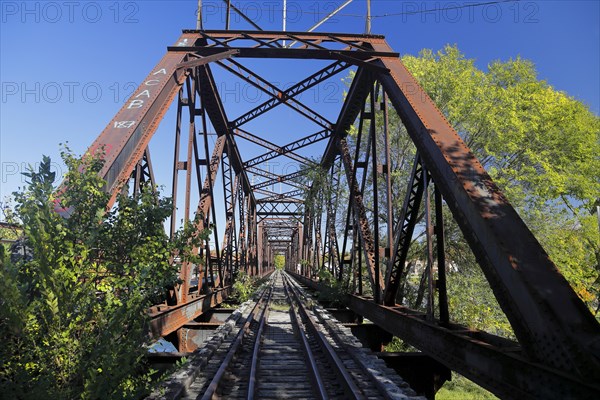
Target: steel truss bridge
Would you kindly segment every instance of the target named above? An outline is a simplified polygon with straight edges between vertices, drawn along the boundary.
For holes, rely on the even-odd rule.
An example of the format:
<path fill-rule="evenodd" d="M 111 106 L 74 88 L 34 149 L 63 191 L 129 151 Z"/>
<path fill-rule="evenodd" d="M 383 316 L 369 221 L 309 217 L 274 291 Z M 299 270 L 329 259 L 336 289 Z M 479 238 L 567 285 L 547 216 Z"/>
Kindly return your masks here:
<path fill-rule="evenodd" d="M 356 293 L 347 295 L 347 307 L 441 363 L 504 398 L 600 398 L 600 327 L 465 143 L 414 79 L 382 36 L 330 33 L 247 31 L 185 30 L 87 151 L 105 150 L 105 164 L 100 174 L 106 181 L 106 190 L 112 194 L 110 208 L 125 186 L 137 188 L 155 181 L 148 144 L 173 101 L 177 109 L 172 170 L 174 201 L 184 204 L 182 215 L 173 210 L 171 232 L 175 231 L 177 218 L 196 221 L 198 232 L 212 227 L 211 239 L 195 250 L 206 259 L 205 265 L 181 264 L 180 283 L 167 303 L 150 308 L 154 336 L 179 336 L 180 351 L 186 350 L 181 328 L 226 298 L 238 270 L 255 275 L 270 272 L 277 254 L 285 255 L 286 269 L 308 284 L 317 286 L 313 271 L 324 265 L 340 280 L 357 279 Z M 448 311 L 442 206 L 446 203 L 475 256 L 497 300 L 513 328 L 517 342 L 453 323 Z M 428 267 L 427 312 L 413 310 L 396 302 L 405 275 L 409 247 L 420 213 L 424 213 L 428 266 L 438 264 L 437 275 Z M 398 115 L 417 151 L 401 213 L 392 214 L 390 151 L 395 151 L 389 142 L 388 119 Z M 302 115 L 317 128 L 305 135 L 276 144 L 248 130 L 250 120 L 267 119 L 277 107 Z M 299 64 L 314 59 L 326 64 L 284 90 L 245 65 L 247 59 L 294 59 Z M 219 67 L 266 94 L 269 98 L 238 117 L 227 112 L 213 71 Z M 301 94 L 331 78 L 346 76 L 350 70 L 355 72 L 336 119 L 329 118 L 299 99 Z M 303 204 L 312 191 L 309 171 L 319 168 L 331 177 L 332 187 L 346 187 L 350 196 L 342 198 L 335 189 L 319 199 L 321 214 Z M 304 166 L 294 173 L 277 174 L 259 167 L 265 162 L 282 157 Z M 304 157 L 298 150 L 318 143 L 325 147 L 320 160 Z M 244 158 L 239 142 L 251 142 L 265 150 L 262 154 Z M 376 115 L 382 115 L 384 141 L 376 140 Z M 224 220 L 216 205 L 217 191 L 223 192 Z M 375 201 L 367 210 L 363 196 L 368 191 Z M 348 144 L 348 133 L 355 126 L 354 145 Z M 277 184 L 288 189 L 280 194 L 271 188 Z M 363 267 L 367 274 L 355 273 Z"/>

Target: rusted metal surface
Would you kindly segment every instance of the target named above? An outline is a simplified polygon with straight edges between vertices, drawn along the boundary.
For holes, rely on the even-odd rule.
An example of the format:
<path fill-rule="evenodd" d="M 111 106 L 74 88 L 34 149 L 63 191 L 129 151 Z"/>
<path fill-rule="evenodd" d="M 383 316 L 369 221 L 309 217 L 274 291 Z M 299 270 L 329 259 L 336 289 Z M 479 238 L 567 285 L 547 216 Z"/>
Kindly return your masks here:
<path fill-rule="evenodd" d="M 368 270 L 373 287 L 383 288 L 384 284 L 379 270 L 376 266 L 378 263 L 378 250 L 376 254 L 375 244 L 369 222 L 363 202 L 363 197 L 355 181 L 351 188 L 350 198 L 351 206 L 357 219 L 359 237 L 362 250 L 364 253 Z M 342 160 L 348 181 L 353 181 L 352 174 L 353 168 L 346 139 L 340 139 L 339 146 Z M 375 302 L 380 302 L 379 291 L 375 290 Z"/>
<path fill-rule="evenodd" d="M 112 195 L 107 207 L 112 206 L 119 192 L 131 175 L 135 167 L 142 156 L 159 124 L 173 99 L 186 77 L 186 64 L 181 65 L 188 57 L 188 53 L 169 51 L 143 81 L 130 98 L 98 137 L 86 151 L 90 154 L 102 153 L 105 163 L 99 175 L 107 181 L 106 190 Z M 229 57 L 236 51 L 225 51 L 210 57 L 200 58 L 194 60 L 195 65 L 205 64 L 218 59 Z M 184 33 L 176 43 L 175 48 L 191 45 L 195 43 L 198 38 L 195 34 Z M 59 213 L 65 215 L 69 213 L 57 202 L 55 210 Z M 58 192 L 68 190 L 62 187 Z"/>
<path fill-rule="evenodd" d="M 386 285 L 384 297 L 384 303 L 387 305 L 395 305 L 398 290 L 405 274 L 405 265 L 407 258 L 409 247 L 417 220 L 421 201 L 424 190 L 424 173 L 419 156 L 417 155 L 414 160 L 411 175 L 409 179 L 401 215 L 395 229 L 393 250 L 390 262 L 390 267 L 387 271 L 386 276 Z"/>
<path fill-rule="evenodd" d="M 162 305 L 153 307 L 148 310 L 150 318 L 150 331 L 154 337 L 161 337 L 173 332 L 199 316 L 204 312 L 222 303 L 228 297 L 231 292 L 231 288 L 227 287 L 222 289 L 218 289 L 213 293 L 201 295 L 194 294 L 189 296 L 186 303 L 170 306 Z"/>
<path fill-rule="evenodd" d="M 436 245 L 438 277 L 436 284 L 436 289 L 438 290 L 439 302 L 439 315 L 440 321 L 443 326 L 447 326 L 449 323 L 449 309 L 447 293 L 446 274 L 445 239 L 443 213 L 442 197 L 437 187 L 434 188 L 435 213 L 435 225 Z"/>
<path fill-rule="evenodd" d="M 133 179 L 134 191 L 138 193 L 145 187 L 151 188 L 149 189 L 154 191 L 155 182 L 154 173 L 153 171 L 149 148 L 146 148 L 141 159 L 137 163 L 133 173 L 132 174 Z"/>

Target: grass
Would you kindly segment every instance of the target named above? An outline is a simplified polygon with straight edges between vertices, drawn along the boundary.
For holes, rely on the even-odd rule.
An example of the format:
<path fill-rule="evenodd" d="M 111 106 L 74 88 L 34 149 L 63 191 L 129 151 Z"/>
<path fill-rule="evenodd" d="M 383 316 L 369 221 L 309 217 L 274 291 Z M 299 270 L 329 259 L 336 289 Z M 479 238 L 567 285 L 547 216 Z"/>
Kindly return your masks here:
<path fill-rule="evenodd" d="M 452 381 L 446 382 L 436 395 L 436 400 L 495 400 L 498 398 L 488 391 L 462 376 L 454 373 L 452 375 Z"/>
<path fill-rule="evenodd" d="M 448 382 L 444 383 L 443 387 L 437 392 L 435 399 L 438 400 L 494 400 L 498 398 L 493 394 L 464 377 L 456 373 L 452 373 L 452 380 Z M 394 337 L 392 341 L 385 346 L 384 351 L 389 352 L 404 352 L 419 351 L 397 337 Z"/>

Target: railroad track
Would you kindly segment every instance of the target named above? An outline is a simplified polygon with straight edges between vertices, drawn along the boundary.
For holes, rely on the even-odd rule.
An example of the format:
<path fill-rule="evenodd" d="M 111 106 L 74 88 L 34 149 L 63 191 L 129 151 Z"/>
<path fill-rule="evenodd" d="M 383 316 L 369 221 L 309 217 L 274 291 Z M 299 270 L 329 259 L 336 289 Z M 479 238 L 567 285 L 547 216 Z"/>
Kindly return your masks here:
<path fill-rule="evenodd" d="M 355 344 L 348 346 L 348 339 L 335 330 L 327 318 L 310 310 L 312 301 L 285 272 L 278 271 L 273 275 L 268 287 L 264 289 L 246 317 L 238 319 L 234 329 L 223 340 L 206 362 L 196 363 L 201 372 L 196 371 L 179 380 L 179 388 L 171 382 L 171 389 L 164 394 L 154 394 L 151 398 L 174 399 L 273 399 L 345 399 L 418 398 L 412 390 L 398 377 L 390 379 L 377 372 L 372 356 L 364 357 L 366 350 L 356 351 Z"/>

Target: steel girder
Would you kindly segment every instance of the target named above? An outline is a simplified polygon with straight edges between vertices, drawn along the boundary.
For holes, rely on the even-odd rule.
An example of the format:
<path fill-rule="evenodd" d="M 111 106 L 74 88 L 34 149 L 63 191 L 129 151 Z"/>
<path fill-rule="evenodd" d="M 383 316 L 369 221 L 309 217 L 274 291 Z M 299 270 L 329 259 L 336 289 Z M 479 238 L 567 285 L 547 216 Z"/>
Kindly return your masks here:
<path fill-rule="evenodd" d="M 238 127 L 265 113 L 281 104 L 287 104 L 288 100 L 293 100 L 294 97 L 315 86 L 321 82 L 347 69 L 351 65 L 343 62 L 334 62 L 334 63 L 312 75 L 286 90 L 279 93 L 276 97 L 261 104 L 238 118 L 233 122 L 233 126 Z M 319 124 L 327 129 L 331 129 L 327 121 L 323 121 Z"/>
<path fill-rule="evenodd" d="M 237 252 L 237 239 L 235 215 L 235 209 L 237 196 L 236 193 L 241 189 L 237 175 L 233 180 L 232 171 L 227 156 L 224 156 L 222 160 L 223 182 L 224 196 L 226 207 L 226 222 L 223 243 L 222 247 L 223 251 L 221 255 L 221 263 L 228 272 L 228 276 L 232 277 L 239 270 Z"/>
<path fill-rule="evenodd" d="M 165 336 L 176 331 L 188 322 L 199 316 L 204 312 L 223 302 L 229 295 L 231 291 L 231 287 L 220 288 L 211 293 L 200 295 L 196 293 L 190 294 L 188 301 L 184 303 L 172 306 L 162 305 L 151 307 L 148 311 L 150 319 L 150 330 L 154 337 L 158 337 Z"/>
<path fill-rule="evenodd" d="M 312 161 L 293 152 L 296 149 L 301 147 L 299 146 L 294 148 L 284 149 L 284 147 L 280 147 L 268 141 L 240 128 L 234 130 L 235 134 L 249 141 L 272 151 L 249 161 L 244 164 L 247 167 L 255 166 L 261 162 L 267 161 L 278 156 L 282 155 L 306 165 L 311 165 Z"/>
<path fill-rule="evenodd" d="M 402 213 L 398 221 L 395 231 L 393 250 L 390 265 L 386 274 L 386 286 L 384 298 L 385 304 L 391 306 L 395 305 L 399 287 L 404 280 L 406 272 L 405 264 L 406 264 L 409 247 L 417 220 L 424 189 L 424 173 L 418 154 L 414 161 L 412 170 L 402 209 Z"/>
<path fill-rule="evenodd" d="M 277 183 L 286 183 L 293 186 L 303 188 L 307 188 L 304 184 L 296 182 L 294 180 L 307 174 L 307 170 L 301 170 L 296 172 L 285 175 L 271 174 L 264 171 L 259 172 L 266 175 L 263 176 L 269 176 L 266 174 L 270 174 L 270 179 L 254 185 L 252 189 L 260 189 L 271 186 Z M 252 171 L 260 171 L 256 169 L 252 169 Z"/>
<path fill-rule="evenodd" d="M 331 187 L 328 194 L 325 227 L 326 229 L 324 247 L 322 259 L 322 265 L 325 266 L 327 261 L 332 274 L 334 277 L 336 273 L 335 269 L 339 267 L 339 262 L 340 256 L 336 230 L 336 220 L 339 194 L 340 172 L 340 163 L 338 162 L 334 164 L 331 170 Z"/>
<path fill-rule="evenodd" d="M 267 193 L 268 197 L 262 198 L 256 201 L 258 202 L 256 203 L 267 202 L 282 200 L 290 200 L 294 199 L 299 196 L 303 196 L 306 192 L 305 190 L 292 190 L 294 191 L 290 191 L 279 194 L 275 193 Z M 298 201 L 302 201 L 304 200 L 300 200 Z"/>
<path fill-rule="evenodd" d="M 257 212 L 258 215 L 273 216 L 280 215 L 297 215 L 299 216 L 303 214 L 302 204 L 296 201 L 290 201 L 280 200 L 282 201 L 263 203 L 265 202 L 259 202 Z"/>
<path fill-rule="evenodd" d="M 112 206 L 119 192 L 128 180 L 148 145 L 150 140 L 177 92 L 185 80 L 189 69 L 184 63 L 191 57 L 186 52 L 169 51 L 162 59 L 136 90 L 129 100 L 119 111 L 89 148 L 86 153 L 93 154 L 103 152 L 104 165 L 99 175 L 106 180 L 106 191 L 112 194 L 108 207 Z M 212 61 L 229 57 L 236 52 L 221 50 L 209 57 L 194 57 L 195 65 L 204 65 Z M 175 48 L 195 43 L 199 35 L 183 34 L 177 42 Z M 68 215 L 68 211 L 61 207 L 59 198 L 56 202 L 56 211 L 64 215 Z M 62 187 L 59 192 L 69 189 Z"/>
<path fill-rule="evenodd" d="M 155 180 L 151 160 L 149 147 L 145 149 L 142 157 L 135 167 L 132 176 L 134 183 L 134 192 L 139 193 L 143 187 L 148 187 L 154 190 L 155 184 Z"/>
<path fill-rule="evenodd" d="M 231 59 L 226 62 L 218 62 L 216 63 L 240 78 L 272 97 L 272 101 L 280 102 L 286 105 L 290 108 L 326 129 L 331 126 L 331 122 L 315 111 L 296 99 L 292 96 L 287 96 L 284 100 L 282 93 L 278 88 L 249 69 Z M 252 118 L 246 117 L 241 117 L 239 122 L 235 121 L 234 126 L 238 127 L 259 115 L 254 113 Z M 262 108 L 262 110 L 268 110 L 268 108 Z"/>
<path fill-rule="evenodd" d="M 296 154 L 293 151 L 307 146 L 328 138 L 332 133 L 328 130 L 323 130 L 308 136 L 301 139 L 280 147 L 273 145 L 272 147 L 268 147 L 271 151 L 251 159 L 244 164 L 247 167 L 253 166 L 280 156 L 287 156 L 290 154 Z M 305 159 L 304 163 L 308 165 L 314 165 L 314 162 Z"/>

